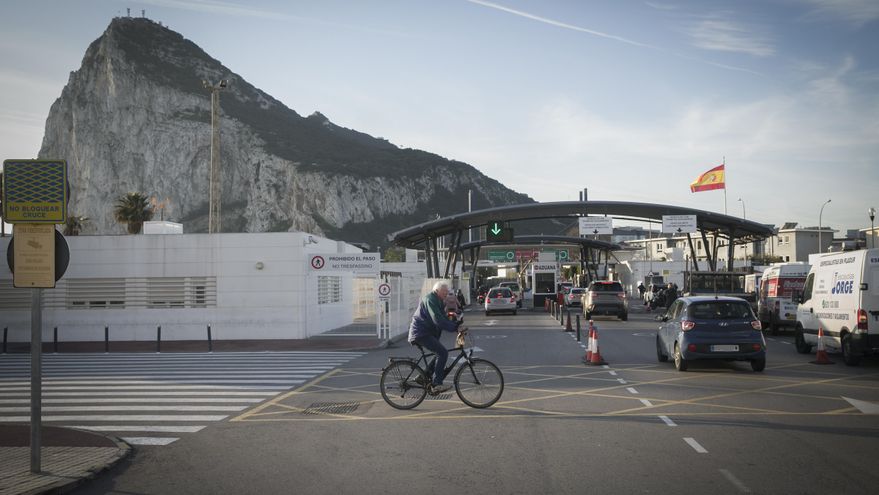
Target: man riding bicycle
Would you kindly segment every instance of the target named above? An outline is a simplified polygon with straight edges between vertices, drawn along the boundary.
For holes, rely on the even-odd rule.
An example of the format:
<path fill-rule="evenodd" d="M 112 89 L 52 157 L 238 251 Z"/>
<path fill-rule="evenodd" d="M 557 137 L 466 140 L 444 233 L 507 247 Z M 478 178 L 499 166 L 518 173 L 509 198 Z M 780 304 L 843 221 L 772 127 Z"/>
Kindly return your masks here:
<path fill-rule="evenodd" d="M 460 323 L 449 319 L 444 309 L 444 303 L 449 291 L 448 281 L 439 281 L 434 284 L 432 291 L 422 298 L 413 316 L 409 331 L 408 340 L 410 344 L 417 344 L 436 354 L 431 366 L 433 371 L 432 382 L 428 391 L 432 396 L 448 391 L 451 387 L 443 384 L 444 376 L 444 371 L 448 357 L 448 350 L 439 342 L 443 331 L 452 332 L 459 332 Z M 460 330 L 466 333 L 466 326 Z"/>

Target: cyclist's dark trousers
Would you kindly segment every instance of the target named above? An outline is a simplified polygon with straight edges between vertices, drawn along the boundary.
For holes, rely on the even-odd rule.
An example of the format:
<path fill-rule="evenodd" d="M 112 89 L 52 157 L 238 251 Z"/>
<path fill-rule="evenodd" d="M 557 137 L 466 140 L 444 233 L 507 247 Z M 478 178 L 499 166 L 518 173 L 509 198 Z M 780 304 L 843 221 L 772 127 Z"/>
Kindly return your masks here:
<path fill-rule="evenodd" d="M 435 358 L 431 364 L 433 371 L 432 384 L 437 385 L 442 384 L 444 377 L 444 371 L 448 357 L 448 352 L 438 339 L 432 336 L 423 336 L 416 339 L 416 342 L 425 348 L 436 354 Z"/>

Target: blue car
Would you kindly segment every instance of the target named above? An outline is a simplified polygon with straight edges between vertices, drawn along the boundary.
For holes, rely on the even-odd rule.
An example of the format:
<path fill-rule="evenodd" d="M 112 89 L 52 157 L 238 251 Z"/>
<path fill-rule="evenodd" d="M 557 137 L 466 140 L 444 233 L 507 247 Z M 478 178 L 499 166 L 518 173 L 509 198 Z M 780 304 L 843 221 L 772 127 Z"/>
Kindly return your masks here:
<path fill-rule="evenodd" d="M 666 314 L 655 317 L 661 324 L 656 337 L 657 357 L 660 362 L 667 362 L 672 356 L 677 370 L 686 371 L 690 362 L 697 360 L 719 359 L 728 360 L 749 361 L 754 372 L 764 371 L 766 360 L 766 346 L 759 319 L 755 315 L 749 303 L 743 299 L 732 297 L 701 296 L 678 298 L 668 310 Z"/>

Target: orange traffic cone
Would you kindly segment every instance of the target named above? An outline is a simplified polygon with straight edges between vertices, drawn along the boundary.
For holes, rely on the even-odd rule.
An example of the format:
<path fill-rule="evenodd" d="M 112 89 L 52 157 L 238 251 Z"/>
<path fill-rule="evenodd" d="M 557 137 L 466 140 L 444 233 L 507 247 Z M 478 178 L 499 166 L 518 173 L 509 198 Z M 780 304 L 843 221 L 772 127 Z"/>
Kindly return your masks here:
<path fill-rule="evenodd" d="M 823 329 L 819 326 L 818 335 L 818 343 L 817 347 L 816 360 L 811 362 L 813 364 L 825 365 L 828 364 L 834 364 L 834 362 L 830 360 L 826 352 L 825 347 L 823 340 Z"/>
<path fill-rule="evenodd" d="M 592 320 L 589 321 L 588 334 L 585 356 L 583 357 L 583 363 L 588 365 L 591 360 L 592 352 L 592 341 L 594 333 L 594 329 L 592 325 Z"/>
<path fill-rule="evenodd" d="M 590 361 L 588 364 L 593 366 L 600 365 L 604 365 L 608 364 L 603 359 L 600 354 L 599 346 L 598 341 L 598 332 L 597 328 L 593 328 L 593 337 L 591 341 L 591 349 L 592 349 Z"/>
<path fill-rule="evenodd" d="M 571 322 L 571 316 L 570 311 L 567 311 L 567 317 L 565 329 L 565 332 L 572 332 L 573 330 Z"/>

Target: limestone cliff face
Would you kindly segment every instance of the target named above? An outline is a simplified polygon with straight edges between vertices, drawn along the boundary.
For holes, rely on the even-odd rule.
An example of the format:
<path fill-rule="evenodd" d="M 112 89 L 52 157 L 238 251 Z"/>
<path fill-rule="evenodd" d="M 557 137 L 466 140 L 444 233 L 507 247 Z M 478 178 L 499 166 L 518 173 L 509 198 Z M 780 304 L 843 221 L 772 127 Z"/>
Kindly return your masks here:
<path fill-rule="evenodd" d="M 50 110 L 40 157 L 67 159 L 71 181 L 70 213 L 90 217 L 84 234 L 124 233 L 125 229 L 113 220 L 113 201 L 125 192 L 136 191 L 171 202 L 164 219 L 183 222 L 185 232 L 206 232 L 210 152 L 210 96 L 201 81 L 229 80 L 228 88 L 221 92 L 222 223 L 224 232 L 307 231 L 349 241 L 386 245 L 386 234 L 435 217 L 465 211 L 468 188 L 473 190 L 474 203 L 480 208 L 533 201 L 507 188 L 468 165 L 418 150 L 400 149 L 386 141 L 334 125 L 324 115 L 301 116 L 247 82 L 180 35 L 146 19 L 116 18 L 86 52 L 81 68 L 70 75 L 69 82 Z"/>

